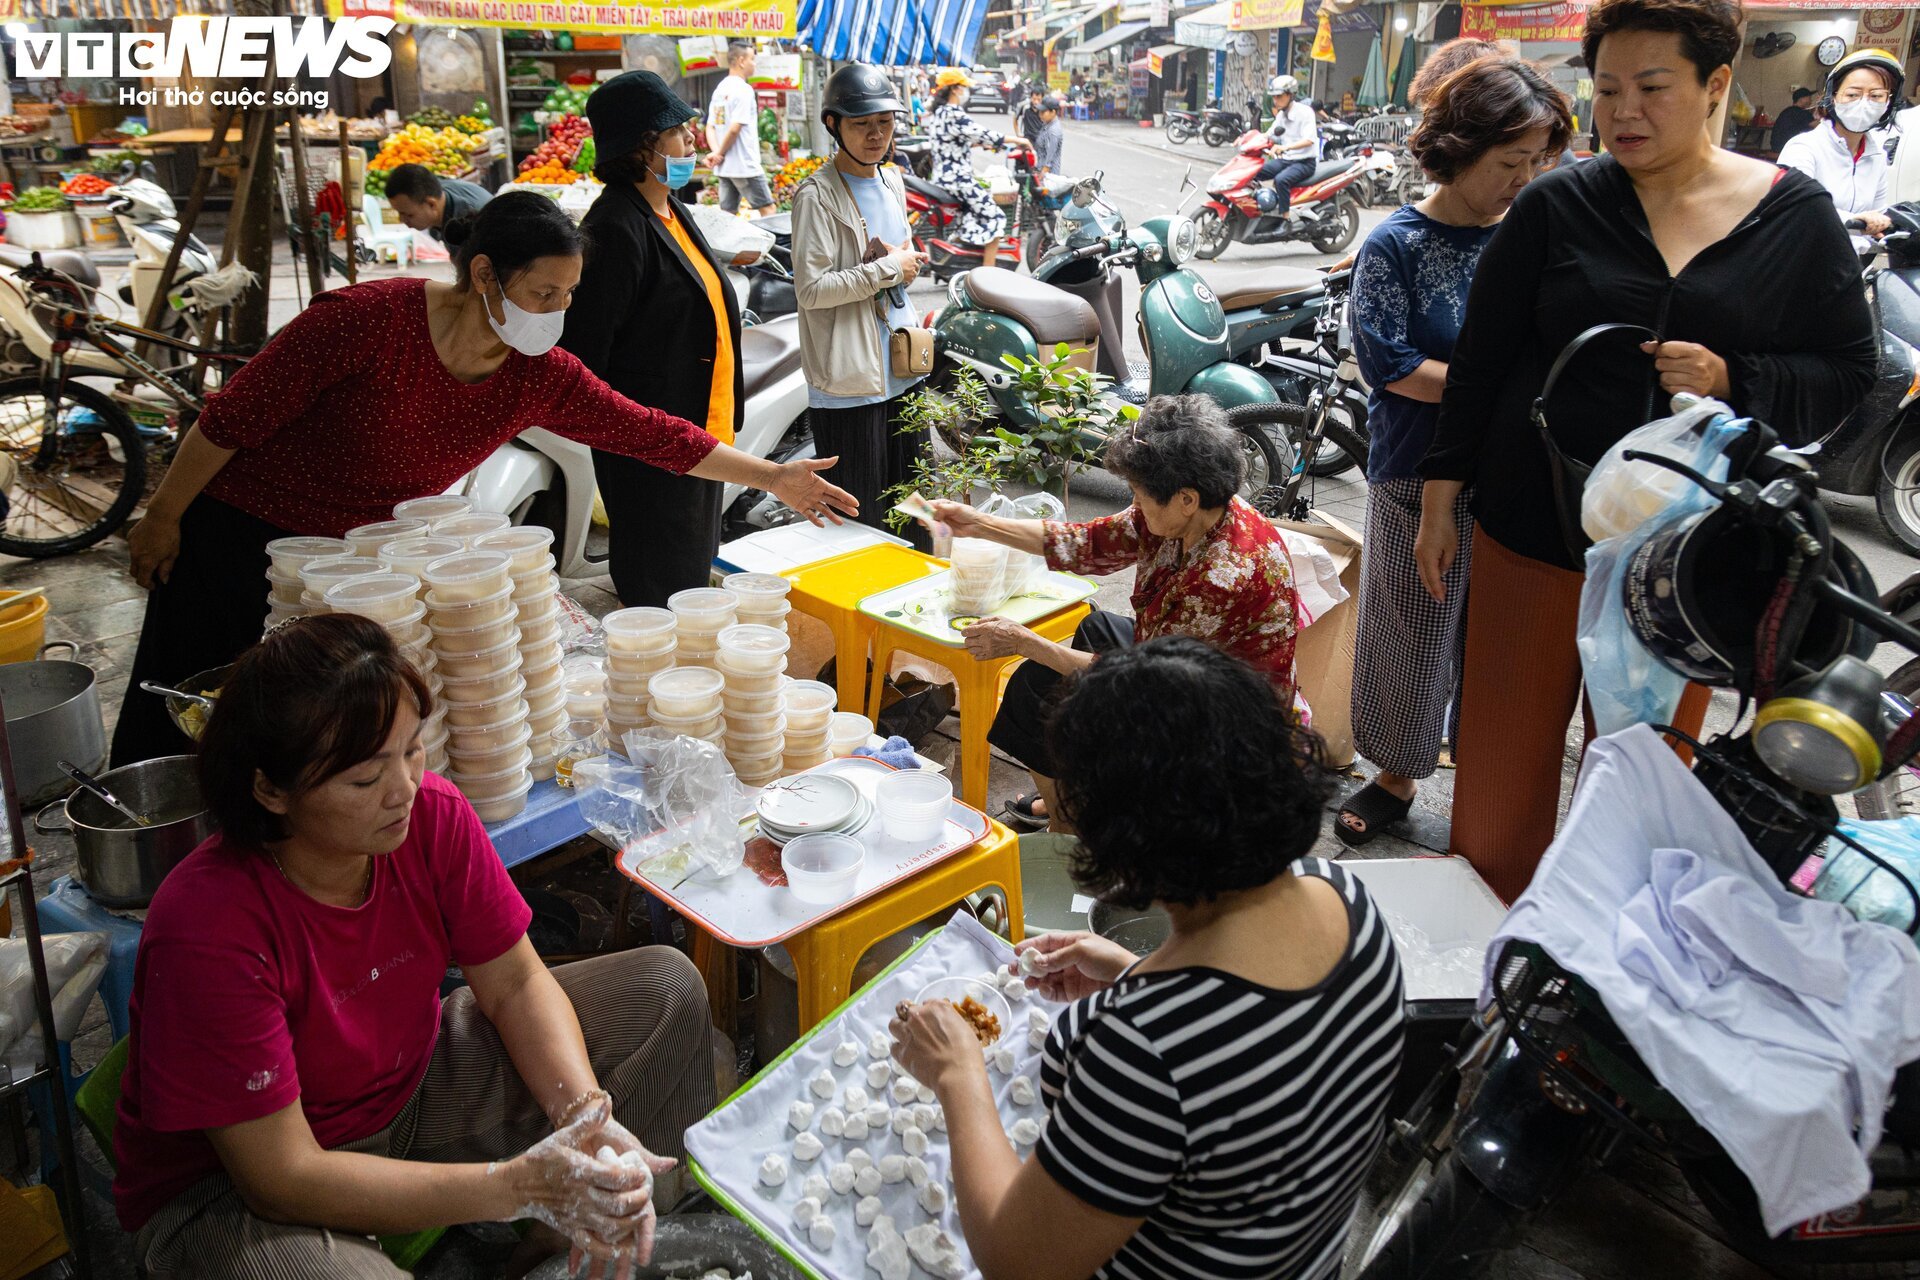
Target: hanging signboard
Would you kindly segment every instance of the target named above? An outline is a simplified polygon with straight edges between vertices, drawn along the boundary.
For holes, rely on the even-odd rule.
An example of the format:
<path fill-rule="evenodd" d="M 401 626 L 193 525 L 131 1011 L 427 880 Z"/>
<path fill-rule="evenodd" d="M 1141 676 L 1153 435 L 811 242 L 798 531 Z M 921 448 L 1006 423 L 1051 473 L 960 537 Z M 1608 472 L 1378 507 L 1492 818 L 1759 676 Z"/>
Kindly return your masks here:
<path fill-rule="evenodd" d="M 709 36 L 684 37 L 676 42 L 680 71 L 684 75 L 717 69 L 722 48 L 721 42 Z"/>
<path fill-rule="evenodd" d="M 1463 4 L 1460 36 L 1492 40 L 1540 41 L 1579 41 L 1585 33 L 1587 6 L 1574 0 L 1562 0 L 1557 3 L 1524 5 L 1473 3 Z"/>
<path fill-rule="evenodd" d="M 710 35 L 749 38 L 793 37 L 796 33 L 796 0 L 675 0 L 671 3 L 582 3 L 575 0 L 326 0 L 327 17 L 337 20 L 348 17 L 388 17 L 399 23 L 516 29 L 548 29 L 617 34 L 685 36 Z"/>
<path fill-rule="evenodd" d="M 1310 54 L 1311 59 L 1317 61 L 1332 62 L 1337 60 L 1332 34 L 1330 15 L 1323 9 L 1320 14 Z"/>
<path fill-rule="evenodd" d="M 763 52 L 756 55 L 754 72 L 749 81 L 756 89 L 798 90 L 802 88 L 802 59 L 800 53 L 785 53 Z"/>
<path fill-rule="evenodd" d="M 1305 0 L 1232 0 L 1228 26 L 1230 30 L 1240 31 L 1282 29 L 1302 24 Z"/>
<path fill-rule="evenodd" d="M 1158 78 L 1162 76 L 1163 66 L 1163 60 L 1160 54 L 1150 51 L 1147 55 L 1146 61 L 1148 73 L 1151 77 Z"/>

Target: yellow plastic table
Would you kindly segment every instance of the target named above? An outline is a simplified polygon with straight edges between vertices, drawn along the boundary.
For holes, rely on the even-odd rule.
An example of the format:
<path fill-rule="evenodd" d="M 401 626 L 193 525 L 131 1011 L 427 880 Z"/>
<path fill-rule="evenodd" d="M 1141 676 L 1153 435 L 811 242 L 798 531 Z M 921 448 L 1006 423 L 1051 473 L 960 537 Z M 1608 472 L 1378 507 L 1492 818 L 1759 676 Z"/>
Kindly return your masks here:
<path fill-rule="evenodd" d="M 858 611 L 858 603 L 866 597 L 913 580 L 946 570 L 947 563 L 911 548 L 888 544 L 869 547 L 783 572 L 793 584 L 788 598 L 794 609 L 826 624 L 834 639 L 836 662 L 838 705 L 844 711 L 867 712 L 869 707 L 878 708 L 878 695 L 867 703 L 866 658 L 878 624 Z"/>
<path fill-rule="evenodd" d="M 873 641 L 873 665 L 870 701 L 876 707 L 895 652 L 907 652 L 933 661 L 953 673 L 958 689 L 958 712 L 961 720 L 960 797 L 966 804 L 985 811 L 990 758 L 987 735 L 1012 667 L 1023 659 L 1011 657 L 981 661 L 970 657 L 964 647 L 942 644 L 920 633 L 890 624 L 880 625 Z M 1091 608 L 1080 602 L 1028 625 L 1041 637 L 1059 643 L 1069 643 Z"/>
<path fill-rule="evenodd" d="M 988 888 L 999 888 L 1007 898 L 1011 936 L 1016 943 L 1024 936 L 1018 838 L 1002 824 L 989 819 L 988 835 L 969 849 L 948 858 L 886 892 L 789 938 L 783 943 L 793 960 L 798 979 L 798 1019 L 801 1036 L 820 1023 L 848 998 L 856 965 L 874 943 L 960 902 L 970 894 Z"/>

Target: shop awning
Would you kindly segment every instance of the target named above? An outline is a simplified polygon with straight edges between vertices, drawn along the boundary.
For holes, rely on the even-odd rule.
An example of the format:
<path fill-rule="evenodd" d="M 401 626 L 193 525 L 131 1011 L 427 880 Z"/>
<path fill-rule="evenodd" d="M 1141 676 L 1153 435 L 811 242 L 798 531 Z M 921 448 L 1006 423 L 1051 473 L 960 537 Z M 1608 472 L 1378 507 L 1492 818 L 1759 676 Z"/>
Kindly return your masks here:
<path fill-rule="evenodd" d="M 1183 46 L 1211 50 L 1225 50 L 1230 47 L 1234 34 L 1230 27 L 1232 0 L 1221 1 L 1191 14 L 1179 16 L 1175 23 L 1175 41 Z"/>
<path fill-rule="evenodd" d="M 991 0 L 800 0 L 797 23 L 800 43 L 828 59 L 839 61 L 864 61 L 884 66 L 943 65 L 971 65 Z"/>
<path fill-rule="evenodd" d="M 1100 0 L 1095 5 L 1054 21 L 1054 34 L 1049 37 L 1043 51 L 1050 57 L 1060 42 L 1070 38 L 1092 20 L 1118 7 L 1118 0 Z"/>
<path fill-rule="evenodd" d="M 1122 22 L 1065 51 L 1062 58 L 1063 62 L 1070 65 L 1091 63 L 1095 54 L 1118 46 L 1146 29 L 1149 23 L 1138 21 L 1134 22 Z"/>

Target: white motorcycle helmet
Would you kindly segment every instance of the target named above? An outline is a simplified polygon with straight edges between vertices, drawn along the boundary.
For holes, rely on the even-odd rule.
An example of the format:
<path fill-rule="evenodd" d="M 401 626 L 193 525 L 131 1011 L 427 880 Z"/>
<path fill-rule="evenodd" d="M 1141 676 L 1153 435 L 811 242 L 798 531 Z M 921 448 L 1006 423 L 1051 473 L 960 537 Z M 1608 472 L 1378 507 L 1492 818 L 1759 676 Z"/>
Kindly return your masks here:
<path fill-rule="evenodd" d="M 1296 77 L 1289 75 L 1276 75 L 1270 79 L 1267 87 L 1268 97 L 1291 95 L 1297 99 L 1300 95 L 1300 84 Z"/>

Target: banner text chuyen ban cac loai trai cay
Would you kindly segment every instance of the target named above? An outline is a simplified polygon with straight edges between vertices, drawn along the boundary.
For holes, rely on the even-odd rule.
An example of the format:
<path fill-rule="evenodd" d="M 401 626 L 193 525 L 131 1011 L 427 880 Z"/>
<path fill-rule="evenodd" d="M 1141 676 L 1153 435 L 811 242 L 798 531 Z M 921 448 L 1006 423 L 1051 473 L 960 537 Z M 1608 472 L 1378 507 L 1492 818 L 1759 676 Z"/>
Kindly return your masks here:
<path fill-rule="evenodd" d="M 595 33 L 674 36 L 729 35 L 770 38 L 796 35 L 796 0 L 683 0 L 669 4 L 625 3 L 583 3 L 576 0 L 326 0 L 330 17 L 380 16 L 406 23 L 505 28 L 561 29 Z"/>

